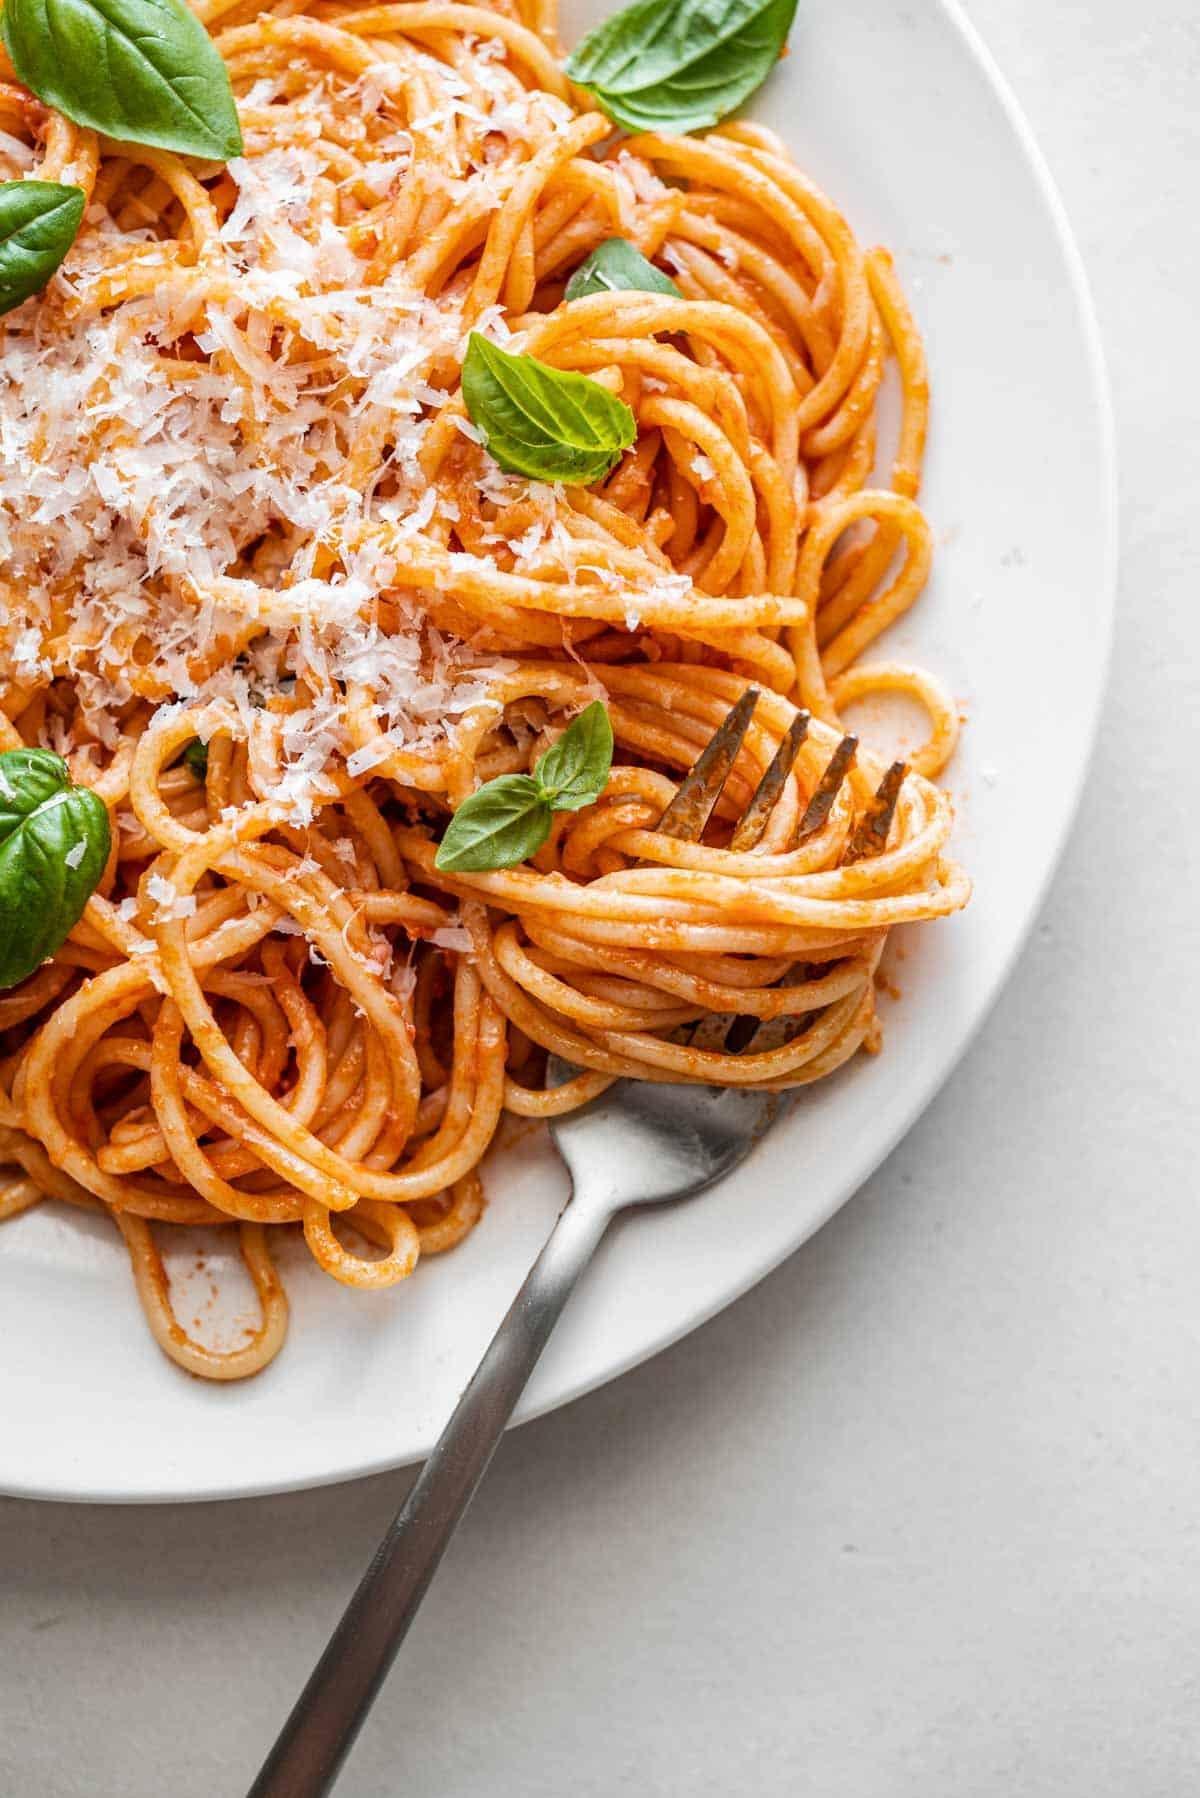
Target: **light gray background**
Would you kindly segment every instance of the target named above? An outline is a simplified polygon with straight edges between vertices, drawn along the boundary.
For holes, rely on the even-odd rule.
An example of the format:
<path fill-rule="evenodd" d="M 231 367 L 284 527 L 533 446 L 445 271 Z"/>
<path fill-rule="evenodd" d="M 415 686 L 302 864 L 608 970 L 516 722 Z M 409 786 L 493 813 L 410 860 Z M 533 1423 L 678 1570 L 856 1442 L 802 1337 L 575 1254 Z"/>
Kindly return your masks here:
<path fill-rule="evenodd" d="M 701 1333 L 609 1388 L 508 1438 L 338 1792 L 348 1798 L 605 1798 L 622 1791 L 646 1798 L 1188 1798 L 1200 1788 L 1200 1226 L 1195 1162 L 1199 937 L 1195 816 L 1200 596 L 1200 23 L 1192 0 L 974 0 L 969 8 L 1030 115 L 1073 218 L 1098 300 L 1114 386 L 1123 477 L 1123 582 L 1108 723 L 1068 856 L 1023 962 L 973 1052 L 902 1148 L 814 1243 Z M 404 1475 L 296 1497 L 211 1507 L 125 1511 L 0 1502 L 0 1785 L 6 1798 L 238 1798 L 398 1498 Z"/>

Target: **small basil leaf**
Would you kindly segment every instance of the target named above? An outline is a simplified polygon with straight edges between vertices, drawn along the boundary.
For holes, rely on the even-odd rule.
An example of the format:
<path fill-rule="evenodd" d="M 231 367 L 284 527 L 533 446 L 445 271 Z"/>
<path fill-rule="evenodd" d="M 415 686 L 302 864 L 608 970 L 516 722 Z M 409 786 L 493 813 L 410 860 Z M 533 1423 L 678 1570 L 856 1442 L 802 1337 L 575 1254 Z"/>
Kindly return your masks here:
<path fill-rule="evenodd" d="M 461 386 L 466 407 L 490 454 L 503 470 L 540 480 L 588 485 L 606 475 L 637 437 L 633 411 L 600 384 L 578 373 L 556 370 L 527 355 L 509 354 L 475 332 L 471 333 Z"/>
<path fill-rule="evenodd" d="M 548 839 L 552 807 L 542 794 L 536 781 L 527 775 L 501 776 L 486 783 L 459 807 L 450 822 L 435 859 L 435 867 L 446 872 L 479 872 L 513 866 L 527 859 Z"/>
<path fill-rule="evenodd" d="M 75 122 L 113 137 L 219 161 L 241 153 L 243 144 L 227 70 L 207 31 L 182 0 L 4 0 L 2 37 L 18 76 L 34 93 Z"/>
<path fill-rule="evenodd" d="M 573 274 L 565 289 L 565 300 L 572 301 L 599 293 L 626 290 L 668 294 L 677 298 L 684 297 L 675 282 L 646 259 L 635 246 L 621 238 L 611 238 L 599 244 Z"/>
<path fill-rule="evenodd" d="M 184 749 L 180 759 L 197 779 L 202 781 L 206 779 L 208 766 L 208 747 L 206 743 L 197 738 L 191 740 Z"/>
<path fill-rule="evenodd" d="M 79 919 L 104 870 L 112 843 L 107 809 L 95 792 L 71 784 L 65 762 L 48 751 L 21 749 L 0 754 L 0 991 L 23 981 L 60 947 Z"/>
<path fill-rule="evenodd" d="M 604 790 L 612 762 L 614 742 L 611 724 L 605 705 L 598 701 L 592 703 L 578 716 L 538 762 L 534 771 L 534 779 L 548 798 L 554 810 L 577 810 L 595 801 Z"/>
<path fill-rule="evenodd" d="M 587 90 L 610 117 L 629 130 L 695 131 L 711 127 L 732 112 L 762 84 L 778 59 L 794 17 L 797 0 L 636 0 L 587 36 L 566 63 L 566 74 Z"/>
<path fill-rule="evenodd" d="M 85 207 L 85 193 L 77 187 L 31 179 L 0 183 L 0 313 L 6 313 L 41 290 L 64 259 L 77 233 Z"/>

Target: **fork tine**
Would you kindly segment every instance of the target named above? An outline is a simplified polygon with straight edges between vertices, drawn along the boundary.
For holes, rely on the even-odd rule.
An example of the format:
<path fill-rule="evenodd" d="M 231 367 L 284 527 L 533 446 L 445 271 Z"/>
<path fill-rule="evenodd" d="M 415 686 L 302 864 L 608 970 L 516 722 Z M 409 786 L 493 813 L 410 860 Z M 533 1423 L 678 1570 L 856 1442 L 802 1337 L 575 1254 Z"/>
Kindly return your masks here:
<path fill-rule="evenodd" d="M 885 774 L 867 811 L 856 827 L 842 858 L 843 865 L 848 865 L 870 856 L 881 853 L 886 846 L 900 791 L 907 772 L 907 764 L 902 761 L 894 761 Z"/>
<path fill-rule="evenodd" d="M 748 688 L 732 708 L 679 786 L 676 794 L 655 828 L 658 832 L 682 841 L 696 842 L 700 839 L 724 786 L 742 743 L 759 695 L 758 689 Z"/>
<path fill-rule="evenodd" d="M 808 1014 L 785 1014 L 765 1020 L 749 1014 L 734 1015 L 709 1013 L 693 1026 L 685 1026 L 676 1039 L 683 1045 L 703 1051 L 738 1056 L 748 1053 L 760 1054 L 783 1046 L 808 1027 Z"/>
<path fill-rule="evenodd" d="M 692 1029 L 688 1038 L 688 1047 L 711 1052 L 718 1052 L 727 1046 L 726 1039 L 732 1026 L 737 1025 L 738 1019 L 726 1013 L 707 1013 Z"/>
<path fill-rule="evenodd" d="M 810 720 L 810 714 L 803 710 L 793 719 L 772 760 L 734 832 L 730 845 L 731 852 L 743 852 L 750 850 L 760 841 L 772 812 L 806 736 Z"/>
<path fill-rule="evenodd" d="M 729 1033 L 726 1045 L 729 1052 L 741 1055 L 763 1055 L 793 1043 L 812 1028 L 818 1014 L 811 1012 L 787 1013 L 763 1020 L 744 1015 L 739 1017 Z"/>
<path fill-rule="evenodd" d="M 726 1035 L 725 1042 L 726 1051 L 731 1054 L 742 1054 L 759 1034 L 763 1026 L 762 1021 L 754 1015 L 740 1014 L 735 1018 Z"/>
<path fill-rule="evenodd" d="M 812 796 L 799 826 L 797 841 L 803 841 L 824 826 L 844 780 L 854 760 L 858 745 L 857 737 L 848 735 L 843 737 L 834 752 Z"/>
<path fill-rule="evenodd" d="M 737 1053 L 763 1054 L 782 1047 L 795 1037 L 800 1035 L 807 1026 L 808 1019 L 804 1016 L 784 1015 L 769 1020 L 744 1019 L 739 1021 L 755 1026 L 740 1038 Z"/>

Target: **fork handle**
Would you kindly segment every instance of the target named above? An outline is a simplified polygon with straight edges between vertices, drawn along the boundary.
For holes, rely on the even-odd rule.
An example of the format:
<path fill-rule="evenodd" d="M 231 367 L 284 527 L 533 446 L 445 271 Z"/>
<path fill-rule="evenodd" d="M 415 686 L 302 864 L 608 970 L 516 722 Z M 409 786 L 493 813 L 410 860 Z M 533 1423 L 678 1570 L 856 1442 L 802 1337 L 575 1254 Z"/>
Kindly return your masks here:
<path fill-rule="evenodd" d="M 385 1536 L 249 1792 L 248 1798 L 318 1798 L 329 1792 L 418 1609 L 447 1546 L 482 1477 L 566 1301 L 604 1233 L 612 1212 L 576 1201 L 568 1203 L 491 1342 L 406 1501 Z"/>

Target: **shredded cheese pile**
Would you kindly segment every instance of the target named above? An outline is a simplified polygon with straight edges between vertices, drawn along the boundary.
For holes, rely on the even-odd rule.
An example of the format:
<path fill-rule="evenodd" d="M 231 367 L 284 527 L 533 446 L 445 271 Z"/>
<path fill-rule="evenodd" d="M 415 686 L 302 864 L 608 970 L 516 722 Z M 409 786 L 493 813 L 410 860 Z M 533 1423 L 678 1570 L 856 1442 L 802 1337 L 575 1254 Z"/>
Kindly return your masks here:
<path fill-rule="evenodd" d="M 412 56 L 430 105 L 400 128 L 388 103 L 402 78 L 393 63 L 378 63 L 352 81 L 330 72 L 300 85 L 289 68 L 255 81 L 241 102 L 247 153 L 187 198 L 210 232 L 197 257 L 203 278 L 165 258 L 152 195 L 143 226 L 94 197 L 76 246 L 45 300 L 4 320 L 0 379 L 0 648 L 19 683 L 69 676 L 83 712 L 49 733 L 62 752 L 117 743 L 124 715 L 135 702 L 227 701 L 252 735 L 272 698 L 290 699 L 301 676 L 308 704 L 287 704 L 273 726 L 284 773 L 276 797 L 295 823 L 309 822 L 322 769 L 340 752 L 357 775 L 394 746 L 426 743 L 481 701 L 504 657 L 431 623 L 419 594 L 394 592 L 395 556 L 380 546 L 430 532 L 444 545 L 458 518 L 455 497 L 424 479 L 419 454 L 431 424 L 456 391 L 466 338 L 462 281 L 431 291 L 414 284 L 404 260 L 372 279 L 370 234 L 338 222 L 336 140 L 363 208 L 375 208 L 405 182 L 420 144 L 423 180 L 486 224 L 536 150 L 572 123 L 566 104 L 517 80 L 498 41 L 471 41 L 471 82 L 433 55 Z M 571 555 L 555 488 L 535 490 L 540 519 L 509 549 L 501 512 L 535 491 L 477 455 L 473 485 L 496 521 L 472 561 L 503 548 L 507 567 L 531 565 L 546 542 Z M 346 685 L 369 687 L 380 734 L 369 749 L 348 747 L 341 718 Z M 145 247 L 146 290 L 104 307 L 113 271 Z M 288 624 L 267 617 L 247 644 L 244 619 L 262 588 L 287 594 Z M 19 138 L 0 135 L 0 176 L 26 173 L 33 153 Z M 504 343 L 510 336 L 498 304 L 469 324 Z M 364 444 L 382 447 L 363 480 Z M 474 429 L 460 412 L 454 424 L 469 441 Z M 375 604 L 387 593 L 392 604 L 384 624 Z"/>

